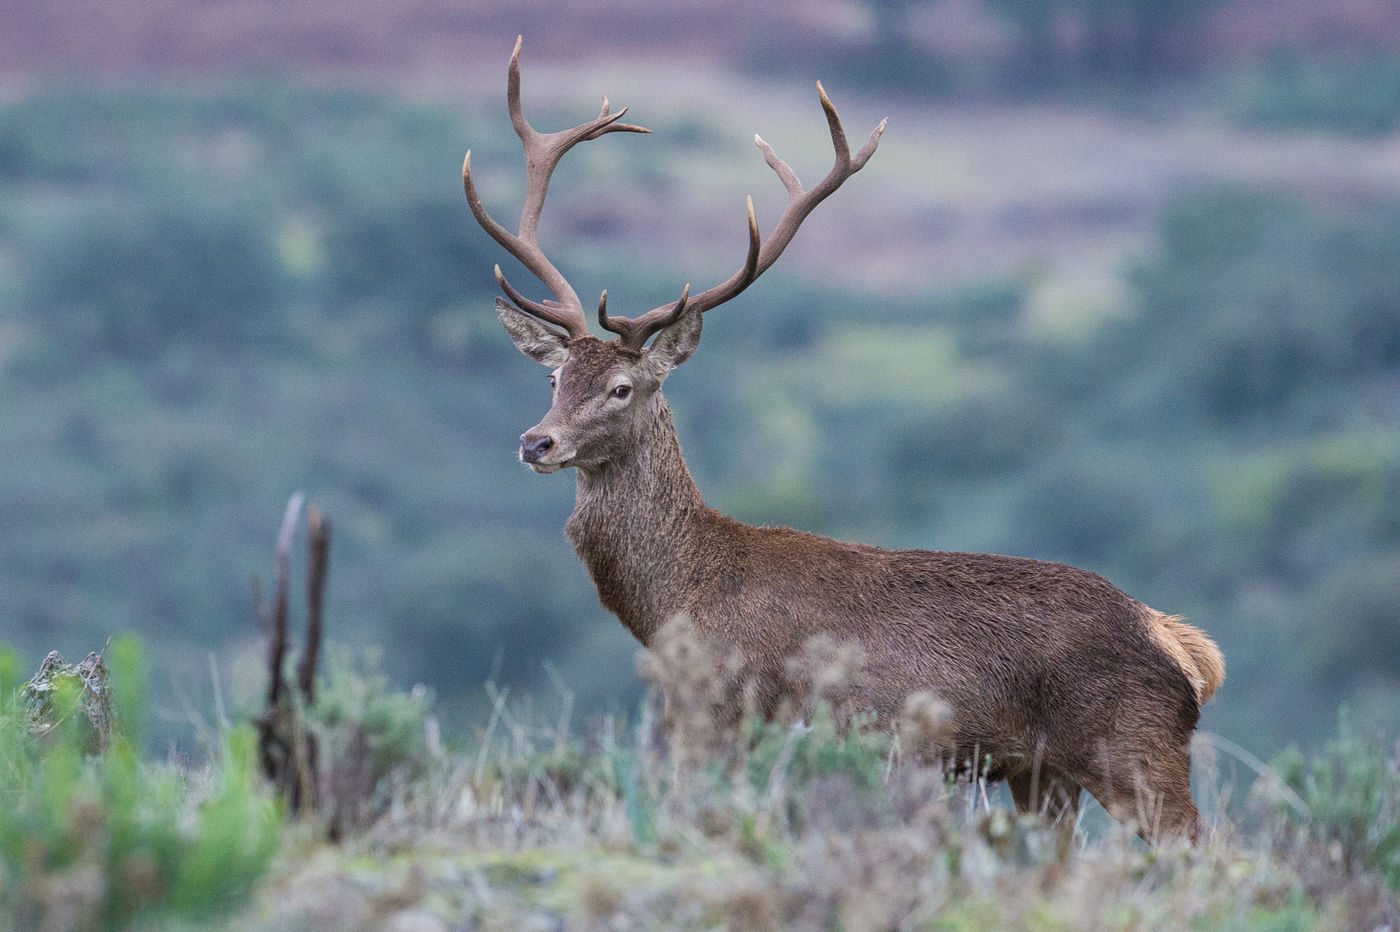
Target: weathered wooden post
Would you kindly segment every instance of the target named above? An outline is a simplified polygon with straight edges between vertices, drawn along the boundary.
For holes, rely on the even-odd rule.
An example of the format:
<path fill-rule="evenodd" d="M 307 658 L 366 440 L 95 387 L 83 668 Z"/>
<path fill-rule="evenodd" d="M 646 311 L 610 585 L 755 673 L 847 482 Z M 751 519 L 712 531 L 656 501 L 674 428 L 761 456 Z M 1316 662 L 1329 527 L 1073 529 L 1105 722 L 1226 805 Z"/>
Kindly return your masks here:
<path fill-rule="evenodd" d="M 319 746 L 305 714 L 314 701 L 316 670 L 322 649 L 324 593 L 331 531 L 330 524 L 315 507 L 308 510 L 307 636 L 298 668 L 295 694 L 283 675 L 288 644 L 288 596 L 290 585 L 292 544 L 305 497 L 300 491 L 289 498 L 277 543 L 277 583 L 271 608 L 264 603 L 255 580 L 255 598 L 263 626 L 269 636 L 268 664 L 269 682 L 266 706 L 256 722 L 259 730 L 259 748 L 263 771 L 293 812 L 317 811 L 320 776 Z"/>

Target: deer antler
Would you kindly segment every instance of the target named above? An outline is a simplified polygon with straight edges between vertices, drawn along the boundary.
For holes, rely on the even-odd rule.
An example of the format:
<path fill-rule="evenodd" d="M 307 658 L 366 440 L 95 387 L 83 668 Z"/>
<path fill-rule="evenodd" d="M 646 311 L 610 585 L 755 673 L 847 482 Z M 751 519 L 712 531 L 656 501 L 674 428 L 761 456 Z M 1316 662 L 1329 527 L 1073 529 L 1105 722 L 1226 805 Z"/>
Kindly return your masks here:
<path fill-rule="evenodd" d="M 761 137 L 755 135 L 755 142 L 788 191 L 788 205 L 767 241 L 761 243 L 751 196 L 748 200 L 749 249 L 745 263 L 730 279 L 689 299 L 689 307 L 706 311 L 724 303 L 742 292 L 778 259 L 805 219 L 821 201 L 831 194 L 848 178 L 863 167 L 874 152 L 888 122 L 883 119 L 853 158 L 837 112 L 819 81 L 817 87 L 829 127 L 836 158 L 834 166 L 822 180 L 810 190 L 805 190 L 794 172 Z M 638 351 L 652 335 L 678 318 L 687 303 L 684 295 L 680 302 L 661 306 L 634 319 L 608 317 L 601 305 L 599 319 L 603 327 L 618 334 L 622 343 Z"/>
<path fill-rule="evenodd" d="M 517 234 L 512 234 L 491 217 L 479 199 L 472 180 L 469 150 L 463 164 L 463 179 L 466 196 L 473 214 L 484 229 L 548 287 L 556 299 L 537 302 L 526 298 L 508 284 L 498 264 L 494 273 L 501 288 L 520 308 L 545 321 L 563 328 L 572 340 L 589 335 L 582 304 L 575 291 L 538 245 L 538 224 L 552 173 L 562 156 L 577 143 L 594 139 L 611 132 L 650 133 L 648 128 L 619 122 L 627 108 L 611 114 L 607 96 L 603 97 L 598 118 L 567 130 L 542 135 L 532 128 L 523 114 L 520 85 L 520 58 L 524 37 L 517 37 L 508 72 L 508 105 L 511 122 L 524 147 L 527 171 L 527 190 Z"/>

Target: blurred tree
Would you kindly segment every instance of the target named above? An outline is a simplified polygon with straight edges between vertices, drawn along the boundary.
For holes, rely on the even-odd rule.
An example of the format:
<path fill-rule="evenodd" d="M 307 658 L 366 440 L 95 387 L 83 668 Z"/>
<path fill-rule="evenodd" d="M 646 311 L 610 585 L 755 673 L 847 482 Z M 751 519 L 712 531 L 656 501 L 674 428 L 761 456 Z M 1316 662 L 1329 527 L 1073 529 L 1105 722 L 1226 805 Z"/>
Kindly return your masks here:
<path fill-rule="evenodd" d="M 430 350 L 441 323 L 436 316 L 446 307 L 459 303 L 464 295 L 464 279 L 469 271 L 489 270 L 497 257 L 482 250 L 482 238 L 472 227 L 463 204 L 441 198 L 400 201 L 371 200 L 341 204 L 328 221 L 323 249 L 326 257 L 326 300 L 333 315 L 369 303 L 387 311 L 397 330 L 423 350 Z"/>
<path fill-rule="evenodd" d="M 1319 583 L 1308 605 L 1310 622 L 1306 628 L 1306 648 L 1314 670 L 1324 679 L 1334 683 L 1351 683 L 1373 677 L 1387 678 L 1393 687 L 1400 687 L 1400 549 L 1333 566 Z"/>
<path fill-rule="evenodd" d="M 1194 64 L 1193 54 L 1200 45 L 1194 33 L 1203 21 L 1204 13 L 1223 0 L 988 0 L 990 6 L 1008 19 L 1017 29 L 1022 49 L 1010 66 L 1021 82 L 1038 87 L 1055 87 L 1081 79 L 1130 83 L 1139 85 L 1182 74 Z"/>
<path fill-rule="evenodd" d="M 866 0 L 866 5 L 871 14 L 873 27 L 868 49 L 863 47 L 850 53 L 847 69 L 855 77 L 865 79 L 861 82 L 884 92 L 903 92 L 923 95 L 946 91 L 952 78 L 948 68 L 935 54 L 917 43 L 911 30 L 912 15 L 925 3 L 921 0 Z"/>
<path fill-rule="evenodd" d="M 1400 55 L 1383 48 L 1326 54 L 1310 54 L 1295 48 L 1279 49 L 1258 67 L 1247 70 L 1241 80 L 1234 109 L 1244 124 L 1285 129 L 1317 129 L 1361 135 L 1392 132 L 1400 123 Z"/>
<path fill-rule="evenodd" d="M 1388 204 L 1336 215 L 1275 194 L 1226 189 L 1200 192 L 1177 199 L 1163 216 L 1161 253 L 1133 276 L 1141 297 L 1142 315 L 1118 330 L 1118 335 L 1138 348 L 1149 348 L 1157 363 L 1159 403 L 1182 412 L 1181 401 L 1207 416 L 1236 424 L 1289 410 L 1301 416 L 1307 408 L 1326 418 L 1320 401 L 1354 393 L 1355 384 L 1373 374 L 1400 371 L 1400 206 Z"/>
<path fill-rule="evenodd" d="M 93 352 L 138 359 L 152 359 L 180 339 L 229 344 L 273 337 L 282 330 L 278 313 L 284 281 L 281 266 L 261 219 L 249 211 L 187 201 L 175 202 L 104 204 L 57 215 L 23 246 L 30 259 L 24 306 L 52 334 L 60 336 L 66 356 L 72 361 Z"/>

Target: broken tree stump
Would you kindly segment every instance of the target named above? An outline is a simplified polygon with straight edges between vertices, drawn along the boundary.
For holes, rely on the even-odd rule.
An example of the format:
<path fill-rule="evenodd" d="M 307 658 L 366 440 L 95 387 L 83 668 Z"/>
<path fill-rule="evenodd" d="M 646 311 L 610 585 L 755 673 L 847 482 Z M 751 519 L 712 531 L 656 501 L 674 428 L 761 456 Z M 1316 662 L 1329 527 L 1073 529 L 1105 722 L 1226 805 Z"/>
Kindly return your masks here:
<path fill-rule="evenodd" d="M 21 689 L 21 698 L 24 703 L 24 725 L 29 734 L 41 739 L 65 727 L 75 729 L 79 734 L 79 743 L 86 754 L 104 753 L 113 738 L 114 721 L 109 673 L 100 653 L 90 653 L 77 665 L 66 664 L 58 651 L 50 651 L 35 674 Z"/>
<path fill-rule="evenodd" d="M 308 510 L 307 630 L 294 690 L 283 675 L 288 647 L 288 609 L 293 539 L 305 499 L 301 492 L 294 494 L 288 501 L 277 543 L 277 584 L 270 609 L 265 605 L 254 583 L 260 618 L 269 635 L 268 656 L 269 683 L 266 705 L 257 720 L 260 759 L 264 773 L 288 804 L 289 813 L 317 812 L 321 780 L 318 742 L 306 714 L 314 702 L 316 670 L 322 650 L 324 593 L 331 531 L 330 524 L 315 507 Z"/>

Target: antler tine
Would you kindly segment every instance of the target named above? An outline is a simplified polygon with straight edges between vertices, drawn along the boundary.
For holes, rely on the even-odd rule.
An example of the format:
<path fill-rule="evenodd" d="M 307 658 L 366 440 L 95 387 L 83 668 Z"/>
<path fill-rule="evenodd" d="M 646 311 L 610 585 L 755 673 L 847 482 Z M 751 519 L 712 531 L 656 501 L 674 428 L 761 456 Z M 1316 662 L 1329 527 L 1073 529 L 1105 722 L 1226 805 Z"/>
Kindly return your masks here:
<path fill-rule="evenodd" d="M 702 311 L 711 309 L 737 296 L 778 259 L 807 216 L 848 178 L 863 167 L 873 154 L 886 127 L 887 120 L 882 120 L 856 155 L 852 158 L 840 118 L 819 81 L 817 87 L 821 103 L 827 118 L 836 161 L 826 176 L 810 190 L 805 190 L 794 172 L 761 137 L 755 135 L 755 143 L 763 153 L 766 162 L 776 173 L 788 191 L 788 204 L 768 240 L 760 245 L 751 197 L 749 201 L 750 248 L 744 267 L 727 281 L 695 296 L 691 303 L 700 307 Z"/>
<path fill-rule="evenodd" d="M 609 317 L 606 310 L 607 291 L 603 291 L 599 301 L 598 319 L 601 327 L 618 335 L 620 344 L 636 352 L 641 352 L 647 341 L 652 335 L 677 321 L 685 311 L 689 303 L 690 284 L 687 282 L 678 301 L 654 309 L 634 319 Z"/>
<path fill-rule="evenodd" d="M 639 353 L 653 334 L 677 321 L 686 308 L 697 304 L 699 299 L 689 299 L 690 283 L 686 284 L 680 301 L 658 307 L 634 319 L 611 317 L 606 314 L 606 290 L 600 300 L 599 321 L 602 327 L 619 335 L 621 342 Z M 728 287 L 734 289 L 731 295 L 739 292 L 756 278 L 761 244 L 752 197 L 748 197 L 749 249 L 745 265 L 724 284 L 704 294 L 717 294 Z M 711 304 L 701 306 L 701 312 L 728 298 L 724 298 Z"/>
<path fill-rule="evenodd" d="M 581 307 L 577 315 L 571 309 L 553 301 L 537 302 L 525 297 L 506 280 L 498 263 L 493 269 L 498 285 L 518 308 L 527 312 L 540 319 L 565 329 L 572 340 L 587 335 L 586 325 L 581 333 L 576 333 L 574 327 L 576 320 L 582 320 Z"/>
<path fill-rule="evenodd" d="M 836 161 L 826 176 L 810 190 L 805 190 L 794 172 L 760 136 L 754 137 L 767 163 L 776 173 L 788 192 L 788 205 L 767 242 L 761 241 L 751 196 L 747 200 L 749 244 L 745 265 L 725 282 L 690 299 L 689 306 L 705 312 L 737 296 L 778 259 L 804 220 L 820 202 L 832 193 L 848 178 L 863 167 L 874 152 L 887 123 L 881 122 L 855 157 L 851 156 L 848 143 L 836 110 L 818 81 L 817 88 L 828 123 Z M 650 336 L 676 320 L 686 305 L 684 296 L 678 304 L 661 306 L 635 319 L 606 317 L 605 300 L 600 304 L 599 320 L 603 327 L 618 334 L 624 344 L 639 351 Z"/>
<path fill-rule="evenodd" d="M 564 328 L 573 340 L 589 335 L 582 305 L 575 291 L 538 245 L 538 226 L 552 173 L 562 156 L 577 143 L 613 132 L 650 133 L 647 128 L 620 122 L 628 108 L 612 113 L 605 96 L 598 117 L 573 128 L 549 134 L 538 133 L 526 120 L 521 102 L 520 59 L 524 39 L 518 35 L 508 70 L 507 102 L 512 125 L 524 148 L 527 168 L 527 189 L 517 234 L 513 234 L 489 216 L 478 196 L 472 179 L 469 151 L 463 165 L 464 189 L 473 214 L 488 234 L 511 253 L 554 294 L 556 302 L 537 302 L 526 299 L 508 285 L 497 266 L 497 282 L 523 310 Z"/>

